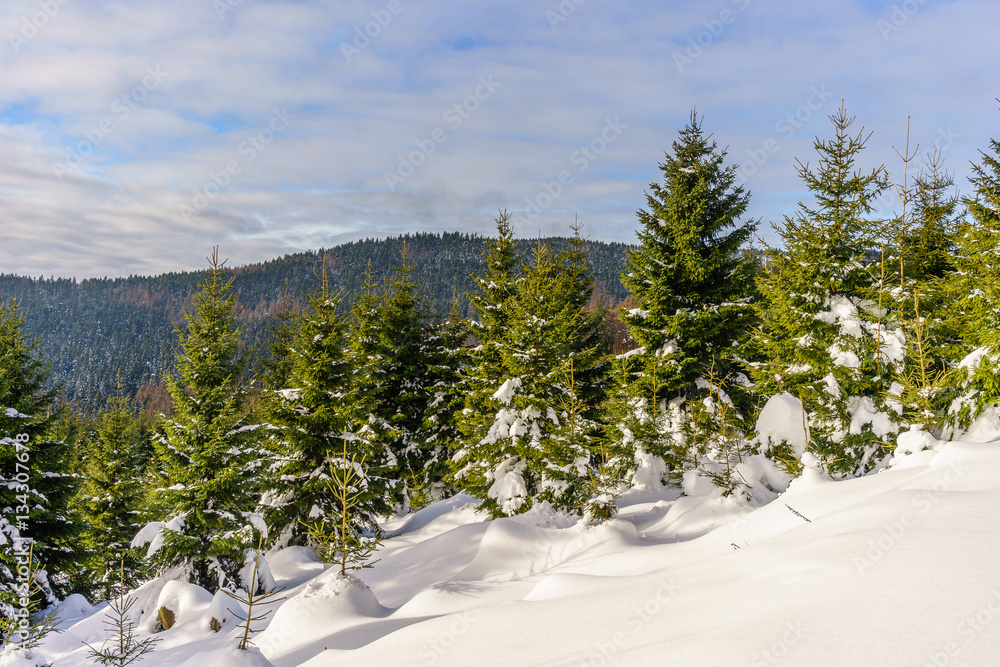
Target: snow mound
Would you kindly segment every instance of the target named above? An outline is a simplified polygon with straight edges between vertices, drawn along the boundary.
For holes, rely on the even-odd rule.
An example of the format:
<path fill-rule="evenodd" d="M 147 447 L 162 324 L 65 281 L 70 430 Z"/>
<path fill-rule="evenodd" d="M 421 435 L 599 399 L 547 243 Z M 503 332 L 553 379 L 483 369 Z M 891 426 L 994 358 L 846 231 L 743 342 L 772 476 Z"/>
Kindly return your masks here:
<path fill-rule="evenodd" d="M 267 654 L 273 657 L 314 643 L 329 635 L 387 616 L 390 611 L 380 604 L 371 590 L 365 583 L 353 576 L 340 576 L 339 569 L 331 568 L 307 583 L 300 592 L 284 601 L 274 614 L 266 630 L 257 635 L 254 642 Z"/>
<path fill-rule="evenodd" d="M 591 528 L 578 525 L 569 529 L 545 528 L 530 525 L 518 520 L 506 518 L 494 520 L 486 530 L 474 559 L 455 579 L 463 581 L 515 581 L 550 571 L 572 559 L 577 560 L 615 552 L 637 542 L 635 526 L 625 521 L 613 520 Z"/>
<path fill-rule="evenodd" d="M 816 455 L 810 452 L 806 452 L 799 457 L 803 467 L 800 476 L 793 480 L 787 488 L 786 495 L 802 492 L 826 484 L 834 482 L 820 460 Z"/>
<path fill-rule="evenodd" d="M 180 667 L 275 667 L 262 653 L 259 648 L 251 646 L 246 650 L 241 650 L 236 646 L 230 645 L 223 648 L 199 653 L 183 663 Z"/>
<path fill-rule="evenodd" d="M 387 522 L 382 525 L 383 530 L 392 535 L 403 535 L 423 529 L 425 538 L 448 531 L 452 528 L 469 523 L 475 520 L 472 516 L 476 511 L 480 501 L 464 492 L 426 507 L 408 516 L 397 527 L 391 522 Z M 427 528 L 433 523 L 433 528 Z"/>
<path fill-rule="evenodd" d="M 759 414 L 756 427 L 757 439 L 762 453 L 768 453 L 772 448 L 786 442 L 798 458 L 807 450 L 809 438 L 808 423 L 804 415 L 801 400 L 788 393 L 782 393 L 771 397 Z"/>
<path fill-rule="evenodd" d="M 321 561 L 312 548 L 298 546 L 284 547 L 278 551 L 268 554 L 267 558 L 271 573 L 278 585 L 287 589 L 297 587 L 326 570 L 329 566 Z"/>
<path fill-rule="evenodd" d="M 165 583 L 157 596 L 155 608 L 153 612 L 154 616 L 159 608 L 165 607 L 175 614 L 175 627 L 200 619 L 213 602 L 213 596 L 201 587 L 185 582 L 173 580 Z"/>

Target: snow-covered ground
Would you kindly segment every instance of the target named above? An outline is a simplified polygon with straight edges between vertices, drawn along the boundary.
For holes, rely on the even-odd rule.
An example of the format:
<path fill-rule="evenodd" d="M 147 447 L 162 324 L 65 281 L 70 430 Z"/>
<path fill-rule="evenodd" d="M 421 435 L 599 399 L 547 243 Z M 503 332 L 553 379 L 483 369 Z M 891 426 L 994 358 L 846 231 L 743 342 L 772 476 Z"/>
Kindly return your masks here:
<path fill-rule="evenodd" d="M 157 605 L 169 600 L 179 619 L 142 665 L 258 665 L 328 667 L 347 665 L 878 665 L 1000 665 L 1000 435 L 994 432 L 989 442 L 953 442 L 898 458 L 887 470 L 859 479 L 835 482 L 810 469 L 775 500 L 755 510 L 714 495 L 636 494 L 622 498 L 619 518 L 598 527 L 585 527 L 542 507 L 513 519 L 485 520 L 469 496 L 457 496 L 385 525 L 396 536 L 387 541 L 375 566 L 358 574 L 367 586 L 342 579 L 300 547 L 272 554 L 269 565 L 278 584 L 288 587 L 266 630 L 253 636 L 260 653 L 235 651 L 239 622 L 224 610 L 233 602 L 178 582 L 148 584 L 136 593 L 146 613 L 140 629 L 149 632 Z M 91 664 L 81 643 L 102 641 L 102 613 L 73 598 L 63 611 L 64 630 L 35 653 L 58 666 Z M 211 632 L 208 621 L 224 616 L 222 633 Z M 0 664 L 18 664 L 9 655 Z"/>

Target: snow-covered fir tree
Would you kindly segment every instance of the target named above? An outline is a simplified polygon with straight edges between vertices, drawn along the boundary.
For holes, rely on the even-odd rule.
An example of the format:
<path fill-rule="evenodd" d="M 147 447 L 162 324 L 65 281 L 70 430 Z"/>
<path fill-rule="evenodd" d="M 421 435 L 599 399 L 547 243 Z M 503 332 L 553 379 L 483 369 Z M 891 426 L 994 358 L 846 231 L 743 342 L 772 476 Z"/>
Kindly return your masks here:
<path fill-rule="evenodd" d="M 949 392 L 950 374 L 947 369 L 956 349 L 963 348 L 958 330 L 950 327 L 945 316 L 947 277 L 951 273 L 958 202 L 952 175 L 944 171 L 939 152 L 928 155 L 927 168 L 916 176 L 912 188 L 907 181 L 906 169 L 917 153 L 904 155 L 904 182 L 896 187 L 902 202 L 901 212 L 890 228 L 893 232 L 890 237 L 892 272 L 880 271 L 877 296 L 887 309 L 886 329 L 898 326 L 902 334 L 897 340 L 905 345 L 903 363 L 895 365 L 895 381 L 890 387 L 887 405 L 899 413 L 901 429 L 921 430 L 939 434 L 947 404 L 954 391 Z"/>
<path fill-rule="evenodd" d="M 210 273 L 194 297 L 194 313 L 187 313 L 187 331 L 178 331 L 181 348 L 177 354 L 177 377 L 166 378 L 175 413 L 157 423 L 154 444 L 167 477 L 165 486 L 159 490 L 159 505 L 165 509 L 163 522 L 147 525 L 136 538 L 135 544 L 149 542 L 154 562 L 161 572 L 169 571 L 210 591 L 239 584 L 238 572 L 244 567 L 245 553 L 257 544 L 257 533 L 263 526 L 254 513 L 262 459 L 257 428 L 248 415 L 244 358 L 241 353 L 236 296 L 231 290 L 232 278 L 224 280 L 224 262 L 219 261 L 217 247 L 210 259 Z"/>
<path fill-rule="evenodd" d="M 590 375 L 602 361 L 600 349 L 580 349 L 581 334 L 587 335 L 585 315 L 577 302 L 579 288 L 572 286 L 580 279 L 555 255 L 547 244 L 539 241 L 530 263 L 524 263 L 514 279 L 506 245 L 510 239 L 506 218 L 497 221 L 502 235 L 487 251 L 488 272 L 480 282 L 486 290 L 472 297 L 483 321 L 474 331 L 483 337 L 473 359 L 481 365 L 471 371 L 467 404 L 461 423 L 465 444 L 453 459 L 457 484 L 478 497 L 496 517 L 524 512 L 537 502 L 546 500 L 563 509 L 580 510 L 589 498 L 592 464 L 591 435 L 597 428 L 586 416 L 592 409 L 573 377 Z M 495 277 L 506 282 L 511 290 L 500 289 Z M 502 317 L 503 328 L 494 328 Z"/>
<path fill-rule="evenodd" d="M 65 443 L 48 441 L 57 391 L 46 389 L 50 369 L 40 356 L 38 341 L 30 340 L 24 329 L 24 319 L 17 302 L 0 303 L 0 629 L 8 641 L 16 630 L 23 599 L 30 600 L 30 611 L 35 612 L 68 593 L 69 576 L 82 555 L 77 543 L 79 528 L 69 517 L 68 504 L 78 485 L 78 478 L 71 474 L 71 450 Z M 26 578 L 19 574 L 19 567 L 30 563 L 32 575 Z"/>
<path fill-rule="evenodd" d="M 324 262 L 318 291 L 310 298 L 305 312 L 288 322 L 289 331 L 283 351 L 276 350 L 286 361 L 275 369 L 285 368 L 269 379 L 267 439 L 272 458 L 262 483 L 262 513 L 280 544 L 308 544 L 311 532 L 329 533 L 336 530 L 341 509 L 330 487 L 330 467 L 332 458 L 341 458 L 346 437 L 350 455 L 360 459 L 371 455 L 371 443 L 355 435 L 357 424 L 356 396 L 352 391 L 352 368 L 348 357 L 347 322 L 339 313 L 340 295 L 331 292 Z M 367 529 L 374 525 L 375 517 L 391 508 L 384 481 L 369 477 L 367 459 L 358 475 L 368 485 L 358 489 L 357 505 L 351 513 L 358 529 Z"/>
<path fill-rule="evenodd" d="M 630 252 L 622 281 L 638 304 L 621 315 L 639 348 L 619 361 L 624 387 L 611 411 L 615 414 L 608 431 L 609 445 L 622 461 L 632 453 L 631 469 L 662 470 L 663 463 L 675 471 L 697 466 L 708 452 L 690 421 L 690 404 L 711 394 L 706 378 L 711 368 L 714 379 L 734 393 L 747 382 L 737 352 L 754 320 L 750 301 L 756 264 L 746 248 L 757 222 L 740 220 L 749 204 L 749 194 L 736 181 L 736 165 L 725 165 L 726 152 L 705 134 L 695 112 L 660 166 L 664 183 L 650 183 L 646 209 L 639 210 L 639 247 Z"/>
<path fill-rule="evenodd" d="M 992 138 L 988 151 L 981 151 L 980 163 L 973 165 L 973 175 L 969 178 L 975 192 L 962 200 L 968 215 L 956 233 L 955 274 L 950 281 L 949 295 L 957 300 L 955 328 L 965 333 L 966 351 L 971 353 L 959 363 L 957 396 L 950 408 L 949 422 L 958 429 L 965 428 L 985 410 L 1000 403 L 1000 308 L 996 305 L 1000 299 L 1000 180 L 1000 141 Z"/>
<path fill-rule="evenodd" d="M 783 246 L 767 250 L 767 269 L 759 274 L 760 297 L 757 310 L 761 325 L 753 340 L 757 362 L 754 369 L 755 391 L 764 398 L 786 391 L 802 401 L 808 416 L 809 448 L 830 470 L 841 475 L 864 472 L 875 465 L 891 444 L 898 427 L 895 412 L 885 405 L 894 373 L 901 368 L 904 352 L 902 331 L 885 318 L 886 304 L 878 304 L 878 282 L 884 274 L 877 236 L 883 225 L 872 217 L 874 200 L 888 185 L 888 175 L 882 166 L 864 172 L 855 165 L 870 135 L 850 132 L 854 120 L 842 107 L 830 117 L 835 137 L 813 142 L 819 159 L 816 168 L 800 163 L 798 172 L 814 200 L 799 204 L 799 211 L 775 228 Z M 767 452 L 794 472 L 800 470 L 797 453 L 780 446 Z"/>
<path fill-rule="evenodd" d="M 115 584 L 123 583 L 132 589 L 139 584 L 144 573 L 136 553 L 129 550 L 131 541 L 148 517 L 144 501 L 144 493 L 149 484 L 148 471 L 153 449 L 149 426 L 136 415 L 134 407 L 120 386 L 83 440 L 83 484 L 75 503 L 84 527 L 83 543 L 88 553 L 86 568 L 99 599 L 109 601 L 116 593 Z"/>
<path fill-rule="evenodd" d="M 413 471 L 418 486 L 411 491 L 410 502 L 411 508 L 417 508 L 423 504 L 444 498 L 454 489 L 447 481 L 451 471 L 449 460 L 462 438 L 458 423 L 460 414 L 464 407 L 465 392 L 464 371 L 469 364 L 468 351 L 465 345 L 469 332 L 468 324 L 459 312 L 456 298 L 447 317 L 430 323 L 426 327 L 424 341 L 424 359 L 426 378 L 425 388 L 429 400 L 424 413 L 422 427 L 416 439 L 419 447 L 424 450 L 420 458 L 422 468 Z"/>
<path fill-rule="evenodd" d="M 385 450 L 385 476 L 395 482 L 393 495 L 397 504 L 408 508 L 411 495 L 424 496 L 427 485 L 437 481 L 426 478 L 433 451 L 425 447 L 421 434 L 429 407 L 433 403 L 436 365 L 430 355 L 429 338 L 429 317 L 417 284 L 412 277 L 414 268 L 405 245 L 400 260 L 382 285 L 376 284 L 369 275 L 364 291 L 352 309 L 351 358 L 353 362 L 355 402 L 360 418 L 365 421 L 374 443 Z"/>

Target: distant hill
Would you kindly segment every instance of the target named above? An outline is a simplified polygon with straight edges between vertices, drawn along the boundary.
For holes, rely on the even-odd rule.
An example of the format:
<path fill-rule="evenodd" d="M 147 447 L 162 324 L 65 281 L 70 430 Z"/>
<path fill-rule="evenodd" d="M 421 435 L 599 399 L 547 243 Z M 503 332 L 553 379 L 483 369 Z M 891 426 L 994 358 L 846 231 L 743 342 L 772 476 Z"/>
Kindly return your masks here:
<path fill-rule="evenodd" d="M 63 396 L 88 413 L 102 407 L 120 377 L 127 393 L 143 396 L 162 383 L 163 374 L 172 372 L 177 339 L 174 328 L 184 322 L 183 311 L 191 306 L 191 296 L 206 272 L 183 272 L 158 276 L 83 280 L 33 278 L 0 274 L 0 300 L 20 299 L 29 335 L 40 338 L 44 359 L 52 364 L 54 382 L 63 382 Z M 458 298 L 464 314 L 471 315 L 465 293 L 472 288 L 472 276 L 482 272 L 486 238 L 476 235 L 450 233 L 409 235 L 381 240 L 366 239 L 326 250 L 328 276 L 335 287 L 343 291 L 344 313 L 362 286 L 369 263 L 373 277 L 380 280 L 399 260 L 403 243 L 407 244 L 419 283 L 431 310 L 446 314 L 453 298 Z M 266 344 L 270 324 L 287 299 L 301 303 L 317 285 L 323 251 L 288 255 L 267 262 L 233 268 L 234 288 L 238 291 L 245 344 L 252 356 Z M 586 242 L 599 295 L 615 304 L 628 296 L 618 279 L 629 246 L 619 243 Z M 556 248 L 564 247 L 567 239 L 546 239 Z M 518 241 L 526 256 L 534 241 Z"/>

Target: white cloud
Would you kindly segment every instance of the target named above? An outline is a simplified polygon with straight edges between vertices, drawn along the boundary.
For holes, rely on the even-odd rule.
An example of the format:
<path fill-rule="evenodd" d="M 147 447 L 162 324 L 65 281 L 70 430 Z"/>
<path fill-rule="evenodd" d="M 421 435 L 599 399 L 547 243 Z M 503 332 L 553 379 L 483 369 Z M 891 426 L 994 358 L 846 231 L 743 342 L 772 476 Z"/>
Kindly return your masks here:
<path fill-rule="evenodd" d="M 895 167 L 891 146 L 903 144 L 907 114 L 913 116 L 913 140 L 927 148 L 950 127 L 947 163 L 963 179 L 994 127 L 999 76 L 988 52 L 1000 8 L 984 1 L 924 4 L 884 38 L 878 20 L 892 20 L 891 7 L 868 9 L 862 3 L 780 6 L 743 0 L 673 8 L 661 3 L 582 3 L 553 29 L 545 11 L 558 11 L 559 2 L 493 1 L 469 5 L 401 0 L 402 11 L 385 22 L 387 3 L 242 1 L 221 19 L 208 0 L 116 3 L 70 1 L 15 52 L 8 39 L 0 50 L 0 272 L 88 276 L 203 268 L 205 254 L 217 242 L 237 265 L 364 236 L 461 229 L 489 233 L 498 207 L 519 213 L 565 170 L 573 170 L 573 181 L 520 232 L 564 233 L 576 212 L 592 237 L 632 242 L 636 210 L 645 204 L 643 193 L 694 104 L 734 164 L 750 164 L 769 138 L 780 142 L 746 179 L 755 197 L 749 214 L 771 220 L 791 211 L 802 190 L 794 171 L 795 158 L 811 160 L 812 136 L 828 132 L 826 117 L 842 100 L 874 132 L 869 158 Z M 580 173 L 573 153 L 599 136 L 607 120 L 618 117 L 629 127 Z M 440 128 L 446 136 L 394 192 L 384 178 Z M 197 215 L 185 217 L 181 210 L 234 160 L 239 169 Z M 501 84 L 455 127 L 444 114 L 474 94 L 482 76 Z M 276 107 L 296 116 L 250 159 L 246 141 L 267 128 Z M 813 88 L 824 86 L 833 94 L 788 132 L 779 122 L 807 105 Z M 38 7 L 35 2 L 13 1 L 0 33 L 17 32 Z M 340 49 L 379 16 L 384 23 L 348 63 Z M 679 70 L 673 57 L 691 38 L 705 44 L 696 59 Z M 94 144 L 75 170 L 60 179 L 52 166 Z M 167 74 L 155 87 L 140 92 L 150 67 Z M 141 89 L 125 117 L 111 105 Z"/>

